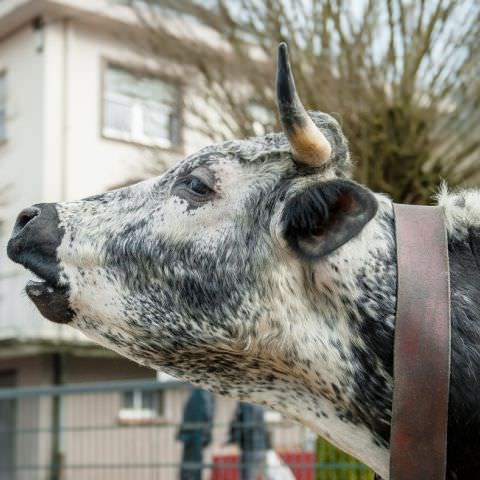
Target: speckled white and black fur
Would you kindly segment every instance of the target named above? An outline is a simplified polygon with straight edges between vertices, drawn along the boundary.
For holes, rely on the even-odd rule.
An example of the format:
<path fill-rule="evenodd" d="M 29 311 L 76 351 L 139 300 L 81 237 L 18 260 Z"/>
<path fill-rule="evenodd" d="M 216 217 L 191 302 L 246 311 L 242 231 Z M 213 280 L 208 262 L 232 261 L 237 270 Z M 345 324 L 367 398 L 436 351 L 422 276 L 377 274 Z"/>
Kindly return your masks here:
<path fill-rule="evenodd" d="M 162 176 L 122 189 L 80 201 L 59 204 L 57 208 L 64 236 L 57 253 L 62 271 L 61 280 L 69 289 L 69 301 L 74 314 L 73 325 L 98 342 L 142 364 L 158 369 L 225 395 L 268 405 L 314 429 L 388 478 L 388 445 L 392 390 L 392 358 L 396 292 L 396 261 L 392 201 L 377 194 L 378 212 L 356 237 L 318 261 L 307 261 L 290 249 L 282 234 L 287 201 L 299 191 L 350 175 L 350 161 L 347 144 L 337 123 L 326 114 L 312 114 L 315 122 L 333 145 L 332 159 L 318 171 L 295 164 L 283 133 L 211 146 L 179 163 Z M 480 328 L 477 323 L 480 282 L 478 270 L 480 211 L 480 194 L 469 192 L 452 196 L 443 193 L 441 201 L 447 208 L 452 279 L 453 349 L 449 445 L 449 479 L 474 478 L 480 466 L 473 452 L 480 445 L 478 413 L 480 366 Z M 199 206 L 177 196 L 172 188 L 179 176 L 201 167 L 215 177 L 216 198 Z"/>

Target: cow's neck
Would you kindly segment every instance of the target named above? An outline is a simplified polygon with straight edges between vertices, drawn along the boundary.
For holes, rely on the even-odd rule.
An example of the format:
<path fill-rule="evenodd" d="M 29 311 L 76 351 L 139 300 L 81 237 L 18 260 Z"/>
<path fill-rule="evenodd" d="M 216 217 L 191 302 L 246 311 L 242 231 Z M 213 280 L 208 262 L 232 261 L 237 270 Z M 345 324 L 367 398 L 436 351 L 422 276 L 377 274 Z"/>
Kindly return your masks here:
<path fill-rule="evenodd" d="M 321 390 L 315 400 L 314 416 L 310 414 L 308 402 L 303 409 L 303 421 L 337 445 L 365 462 L 384 477 L 388 478 L 388 449 L 390 429 L 393 363 L 393 338 L 396 302 L 396 260 L 395 235 L 391 203 L 379 197 L 380 206 L 378 215 L 364 230 L 360 236 L 314 269 L 316 299 L 308 299 L 315 303 L 315 308 L 318 336 L 313 340 L 311 349 L 316 346 L 316 351 L 311 353 L 311 359 L 319 378 L 333 389 L 335 397 L 328 397 Z"/>
<path fill-rule="evenodd" d="M 293 327 L 287 332 L 290 344 L 285 354 L 287 377 L 284 382 L 276 383 L 271 390 L 253 391 L 247 399 L 264 403 L 307 425 L 339 447 L 360 459 L 387 479 L 389 455 L 388 450 L 392 393 L 393 337 L 396 298 L 396 261 L 392 204 L 382 199 L 378 215 L 364 230 L 361 236 L 324 261 L 295 275 L 299 291 L 297 298 L 283 293 L 277 315 L 286 317 L 282 323 L 291 322 Z M 271 348 L 266 347 L 259 357 L 266 357 Z M 290 272 L 284 271 L 280 276 L 288 276 Z"/>

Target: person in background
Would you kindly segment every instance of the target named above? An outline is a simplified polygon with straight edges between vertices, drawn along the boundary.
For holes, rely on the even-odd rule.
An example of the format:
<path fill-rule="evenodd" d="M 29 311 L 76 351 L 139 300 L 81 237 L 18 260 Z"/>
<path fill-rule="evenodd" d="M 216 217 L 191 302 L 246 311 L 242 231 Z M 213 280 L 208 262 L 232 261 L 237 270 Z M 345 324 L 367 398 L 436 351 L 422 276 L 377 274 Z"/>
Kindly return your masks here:
<path fill-rule="evenodd" d="M 264 411 L 262 407 L 246 403 L 238 403 L 236 410 L 230 426 L 230 434 L 229 443 L 235 443 L 239 445 L 241 452 L 240 465 L 239 467 L 241 480 L 257 480 L 257 477 L 265 463 L 266 453 L 269 448 L 269 438 L 264 419 Z"/>
<path fill-rule="evenodd" d="M 180 471 L 180 480 L 201 480 L 202 476 L 203 462 L 203 450 L 210 444 L 212 436 L 212 427 L 214 407 L 213 397 L 211 393 L 200 389 L 194 389 L 185 405 L 183 415 L 183 420 L 176 438 L 184 444 L 183 449 L 182 461 Z"/>

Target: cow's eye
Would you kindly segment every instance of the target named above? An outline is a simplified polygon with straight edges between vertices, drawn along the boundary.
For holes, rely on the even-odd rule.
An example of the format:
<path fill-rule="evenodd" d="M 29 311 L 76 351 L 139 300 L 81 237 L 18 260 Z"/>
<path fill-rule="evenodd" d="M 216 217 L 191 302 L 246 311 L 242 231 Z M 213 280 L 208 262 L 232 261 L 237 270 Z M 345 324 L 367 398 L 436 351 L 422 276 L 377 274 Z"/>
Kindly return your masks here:
<path fill-rule="evenodd" d="M 175 186 L 175 190 L 180 191 L 185 191 L 194 196 L 200 198 L 208 197 L 214 192 L 204 181 L 194 175 L 190 175 L 186 177 L 179 180 Z"/>
<path fill-rule="evenodd" d="M 196 194 L 201 196 L 210 194 L 212 190 L 202 181 L 199 178 L 192 176 L 187 179 L 186 178 L 185 186 L 191 191 Z"/>

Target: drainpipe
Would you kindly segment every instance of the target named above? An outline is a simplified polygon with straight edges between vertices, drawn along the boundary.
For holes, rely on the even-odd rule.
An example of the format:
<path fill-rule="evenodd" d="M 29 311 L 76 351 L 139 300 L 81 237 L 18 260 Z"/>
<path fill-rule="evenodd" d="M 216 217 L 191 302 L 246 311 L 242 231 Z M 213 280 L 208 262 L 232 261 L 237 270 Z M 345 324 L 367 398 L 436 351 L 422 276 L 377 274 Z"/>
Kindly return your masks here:
<path fill-rule="evenodd" d="M 70 22 L 67 18 L 62 21 L 62 46 L 63 50 L 62 67 L 62 83 L 61 100 L 62 104 L 61 119 L 61 127 L 62 129 L 60 137 L 61 159 L 61 194 L 60 201 L 67 201 L 68 191 L 68 169 L 69 153 L 68 149 L 69 133 L 68 128 L 69 116 L 68 93 L 69 71 L 70 39 L 71 33 Z"/>
<path fill-rule="evenodd" d="M 60 394 L 52 397 L 52 444 L 51 457 L 50 480 L 62 480 L 64 477 L 64 465 L 65 455 L 63 433 L 63 415 L 64 411 L 63 398 Z M 62 353 L 53 353 L 53 385 L 59 386 L 64 384 L 65 364 L 65 355 Z"/>

